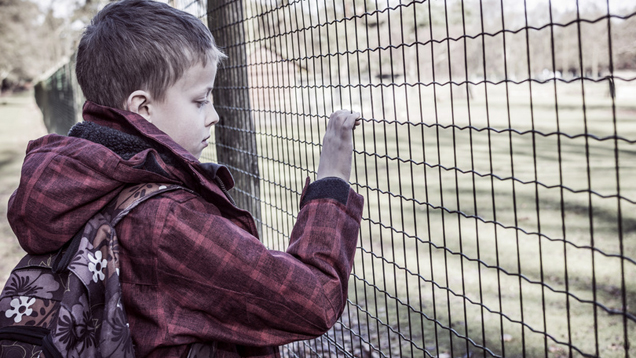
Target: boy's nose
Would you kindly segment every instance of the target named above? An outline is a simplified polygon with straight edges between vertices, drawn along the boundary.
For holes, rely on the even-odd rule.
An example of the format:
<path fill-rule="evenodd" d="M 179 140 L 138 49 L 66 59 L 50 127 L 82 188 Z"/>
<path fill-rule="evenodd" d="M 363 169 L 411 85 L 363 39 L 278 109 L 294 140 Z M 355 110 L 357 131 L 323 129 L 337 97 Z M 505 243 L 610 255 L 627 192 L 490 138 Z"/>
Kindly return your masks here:
<path fill-rule="evenodd" d="M 215 109 L 213 105 L 210 105 L 209 108 L 210 108 L 209 111 L 206 116 L 206 126 L 211 126 L 219 122 L 219 116 Z"/>

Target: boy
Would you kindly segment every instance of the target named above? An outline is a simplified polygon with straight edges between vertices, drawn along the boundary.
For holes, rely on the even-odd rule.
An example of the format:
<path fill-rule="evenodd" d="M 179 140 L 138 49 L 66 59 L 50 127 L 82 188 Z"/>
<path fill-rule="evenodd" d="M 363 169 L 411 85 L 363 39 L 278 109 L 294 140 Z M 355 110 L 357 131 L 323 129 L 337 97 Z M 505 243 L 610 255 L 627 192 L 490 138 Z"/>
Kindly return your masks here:
<path fill-rule="evenodd" d="M 205 351 L 216 357 L 278 356 L 278 345 L 321 335 L 334 324 L 346 305 L 347 283 L 353 263 L 363 201 L 348 185 L 352 152 L 352 132 L 360 115 L 341 110 L 330 116 L 316 181 L 304 187 L 300 209 L 287 252 L 269 251 L 258 241 L 255 223 L 249 214 L 233 205 L 226 190 L 234 184 L 226 167 L 197 161 L 210 135 L 209 130 L 219 119 L 210 99 L 218 62 L 225 56 L 215 47 L 211 34 L 197 18 L 158 2 L 143 0 L 126 0 L 106 6 L 86 29 L 78 48 L 76 74 L 87 101 L 83 113 L 84 121 L 73 127 L 68 136 L 48 135 L 29 144 L 19 187 L 9 200 L 9 221 L 23 248 L 31 254 L 58 250 L 89 218 L 108 204 L 126 185 L 144 183 L 176 183 L 188 189 L 168 192 L 142 203 L 118 224 L 122 293 L 137 357 L 184 357 Z"/>

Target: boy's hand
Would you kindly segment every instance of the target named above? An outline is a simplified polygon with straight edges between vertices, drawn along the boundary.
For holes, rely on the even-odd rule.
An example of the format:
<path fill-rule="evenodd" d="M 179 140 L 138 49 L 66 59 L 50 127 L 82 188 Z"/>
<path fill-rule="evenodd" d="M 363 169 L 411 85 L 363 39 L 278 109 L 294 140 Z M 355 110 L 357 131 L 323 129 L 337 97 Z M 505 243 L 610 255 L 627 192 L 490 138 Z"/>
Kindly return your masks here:
<path fill-rule="evenodd" d="M 317 180 L 328 177 L 338 177 L 348 182 L 350 177 L 353 149 L 352 132 L 361 122 L 359 113 L 346 110 L 340 110 L 335 112 L 331 115 L 328 123 L 326 132 L 323 138 L 323 145 L 317 175 Z"/>

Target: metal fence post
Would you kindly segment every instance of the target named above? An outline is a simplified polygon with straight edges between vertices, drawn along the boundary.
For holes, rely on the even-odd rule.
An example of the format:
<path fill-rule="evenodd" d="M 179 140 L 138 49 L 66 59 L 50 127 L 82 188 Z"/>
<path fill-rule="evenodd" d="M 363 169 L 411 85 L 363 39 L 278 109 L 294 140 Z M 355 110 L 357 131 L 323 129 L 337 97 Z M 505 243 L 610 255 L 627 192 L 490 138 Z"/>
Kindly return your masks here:
<path fill-rule="evenodd" d="M 238 206 L 251 212 L 255 218 L 261 234 L 261 216 L 258 160 L 256 146 L 256 138 L 250 103 L 245 38 L 243 1 L 208 0 L 207 22 L 218 46 L 229 56 L 219 66 L 217 74 L 214 95 L 215 106 L 220 117 L 220 121 L 215 128 L 215 136 L 217 152 L 217 159 L 219 163 L 228 166 L 232 171 L 236 184 L 233 194 Z"/>
<path fill-rule="evenodd" d="M 54 133 L 66 135 L 71 127 L 77 122 L 81 120 L 83 97 L 75 76 L 75 60 L 73 56 L 69 61 L 60 67 L 48 76 L 42 76 L 43 79 L 36 84 L 34 89 L 36 102 L 40 108 L 43 114 L 43 120 L 49 133 Z"/>

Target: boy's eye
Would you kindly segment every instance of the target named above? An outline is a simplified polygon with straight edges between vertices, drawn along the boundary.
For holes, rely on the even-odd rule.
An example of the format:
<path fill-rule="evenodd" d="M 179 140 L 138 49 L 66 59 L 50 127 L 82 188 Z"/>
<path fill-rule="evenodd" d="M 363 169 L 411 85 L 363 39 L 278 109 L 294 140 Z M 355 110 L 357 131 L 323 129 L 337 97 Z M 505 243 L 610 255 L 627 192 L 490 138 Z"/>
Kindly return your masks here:
<path fill-rule="evenodd" d="M 200 100 L 196 102 L 198 107 L 200 108 L 204 106 L 205 105 L 212 103 L 212 95 L 210 92 L 205 98 Z"/>
<path fill-rule="evenodd" d="M 210 101 L 206 99 L 207 100 L 198 101 L 196 102 L 198 107 L 200 108 L 210 103 Z"/>

